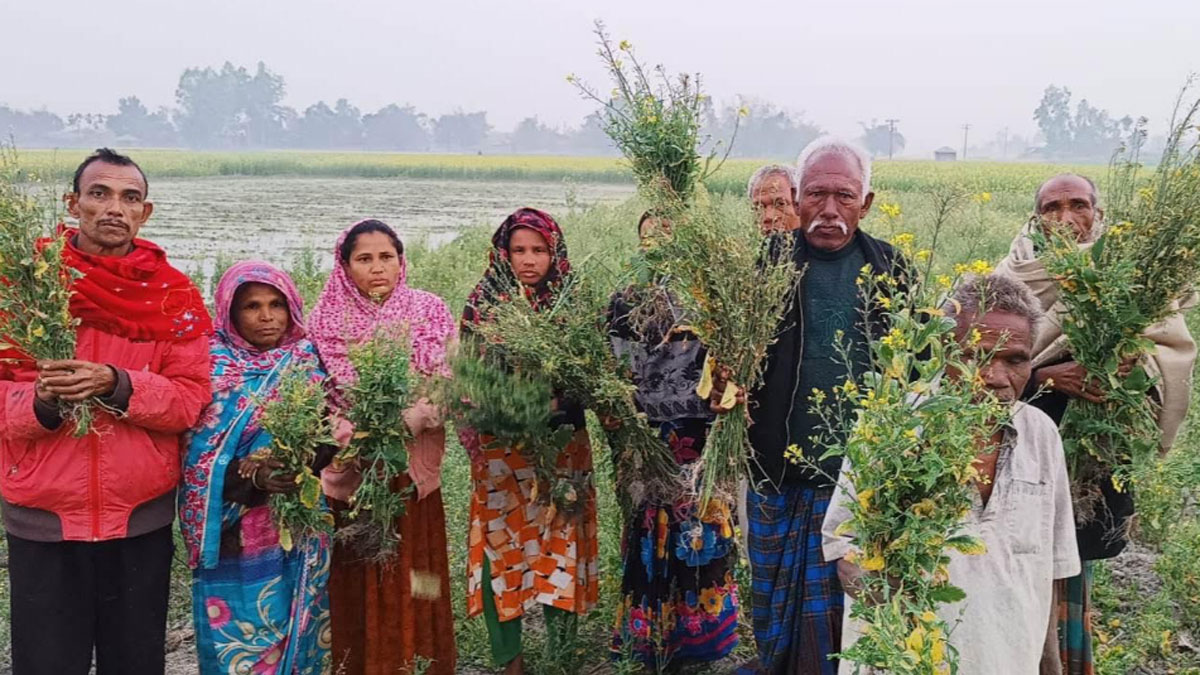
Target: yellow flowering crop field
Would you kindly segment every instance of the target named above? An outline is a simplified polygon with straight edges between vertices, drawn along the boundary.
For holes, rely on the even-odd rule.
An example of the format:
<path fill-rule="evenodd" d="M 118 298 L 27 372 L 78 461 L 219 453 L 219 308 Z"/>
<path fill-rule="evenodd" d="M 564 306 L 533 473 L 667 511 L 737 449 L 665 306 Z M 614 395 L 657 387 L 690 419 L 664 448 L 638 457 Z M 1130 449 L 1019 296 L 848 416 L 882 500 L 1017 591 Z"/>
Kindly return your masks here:
<path fill-rule="evenodd" d="M 312 151 L 194 151 L 174 149 L 128 149 L 150 177 L 255 176 L 401 177 L 515 180 L 561 180 L 565 178 L 586 182 L 633 182 L 627 166 L 617 157 L 591 157 L 540 155 L 464 155 L 456 154 Z M 1076 170 L 1094 174 L 1104 174 L 1103 168 L 1029 163 L 953 162 L 898 160 L 875 162 L 873 183 L 880 189 L 903 191 L 919 190 L 951 182 L 986 192 L 1032 191 L 1046 177 L 1065 170 Z M 66 179 L 90 149 L 27 149 L 20 152 L 22 165 L 49 177 Z M 708 183 L 715 191 L 743 191 L 749 175 L 768 160 L 738 159 L 727 161 Z"/>

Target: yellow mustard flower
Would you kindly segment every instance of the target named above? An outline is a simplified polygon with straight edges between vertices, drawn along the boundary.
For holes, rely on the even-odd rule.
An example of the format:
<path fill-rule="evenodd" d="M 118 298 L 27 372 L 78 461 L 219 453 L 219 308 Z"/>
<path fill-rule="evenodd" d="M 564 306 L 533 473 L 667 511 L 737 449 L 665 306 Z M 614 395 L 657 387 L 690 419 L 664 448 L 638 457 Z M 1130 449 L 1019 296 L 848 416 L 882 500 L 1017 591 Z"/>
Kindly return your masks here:
<path fill-rule="evenodd" d="M 865 571 L 874 572 L 881 571 L 885 568 L 886 563 L 882 555 L 877 554 L 863 560 L 860 566 Z"/>
<path fill-rule="evenodd" d="M 860 506 L 864 509 L 869 508 L 870 501 L 875 491 L 873 488 L 868 488 L 858 493 L 857 500 Z"/>
<path fill-rule="evenodd" d="M 971 272 L 979 276 L 984 276 L 990 274 L 994 269 L 992 265 L 984 260 L 980 259 L 972 262 L 970 269 Z"/>

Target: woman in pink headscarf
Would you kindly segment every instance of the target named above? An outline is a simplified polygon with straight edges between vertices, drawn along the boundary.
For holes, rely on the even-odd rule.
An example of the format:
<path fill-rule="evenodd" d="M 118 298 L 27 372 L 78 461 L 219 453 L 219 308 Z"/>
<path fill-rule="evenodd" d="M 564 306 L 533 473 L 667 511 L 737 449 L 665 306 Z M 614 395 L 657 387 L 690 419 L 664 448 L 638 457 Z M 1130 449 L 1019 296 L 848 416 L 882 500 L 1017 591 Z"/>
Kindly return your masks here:
<path fill-rule="evenodd" d="M 259 424 L 262 403 L 273 396 L 286 370 L 299 367 L 317 378 L 323 377 L 314 347 L 306 338 L 300 294 L 286 273 L 262 261 L 235 263 L 222 277 L 215 292 L 216 330 L 210 341 L 213 399 L 186 438 L 182 489 L 179 502 L 180 526 L 193 576 L 192 587 L 198 669 L 204 675 L 219 675 L 232 672 L 269 672 L 281 675 L 321 675 L 330 671 L 330 622 L 326 586 L 329 577 L 330 543 L 327 534 L 299 537 L 289 549 L 282 548 L 268 502 L 271 494 L 296 491 L 294 475 L 279 475 L 280 463 L 256 458 L 260 451 L 270 451 L 274 437 Z M 319 472 L 334 448 L 323 449 L 314 469 Z"/>
<path fill-rule="evenodd" d="M 422 398 L 403 415 L 414 439 L 409 443 L 410 471 L 392 486 L 398 490 L 414 485 L 416 493 L 395 525 L 401 541 L 395 557 L 383 564 L 361 560 L 349 547 L 335 546 L 329 589 L 333 629 L 333 663 L 348 673 L 392 673 L 416 670 L 419 661 L 431 662 L 424 672 L 433 675 L 453 674 L 456 660 L 443 503 L 440 491 L 440 469 L 446 438 L 439 409 Z M 358 377 L 347 355 L 350 345 L 372 338 L 381 327 L 401 327 L 412 341 L 411 360 L 414 371 L 426 377 L 446 376 L 445 350 L 455 337 L 455 323 L 445 303 L 434 294 L 407 287 L 402 242 L 389 226 L 377 220 L 362 220 L 343 233 L 336 244 L 334 269 L 309 320 L 309 333 L 336 388 L 346 388 Z M 360 478 L 355 467 L 332 466 L 321 474 L 326 493 L 336 506 L 351 495 Z M 350 436 L 345 424 L 338 435 L 344 442 Z M 335 406 L 345 403 L 334 393 Z"/>

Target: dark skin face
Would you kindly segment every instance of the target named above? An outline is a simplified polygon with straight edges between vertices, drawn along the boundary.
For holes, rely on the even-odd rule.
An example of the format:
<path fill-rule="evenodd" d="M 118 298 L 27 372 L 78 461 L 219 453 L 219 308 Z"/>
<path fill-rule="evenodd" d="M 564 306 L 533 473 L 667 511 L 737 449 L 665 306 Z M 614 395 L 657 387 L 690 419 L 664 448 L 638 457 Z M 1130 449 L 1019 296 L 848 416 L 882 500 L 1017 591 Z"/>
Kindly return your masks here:
<path fill-rule="evenodd" d="M 1038 192 L 1037 205 L 1038 215 L 1048 221 L 1061 223 L 1066 226 L 1077 242 L 1085 241 L 1092 230 L 1096 221 L 1102 218 L 1104 212 L 1094 204 L 1092 187 L 1082 177 L 1071 175 L 1063 175 L 1052 178 L 1042 185 Z"/>
<path fill-rule="evenodd" d="M 258 283 L 246 283 L 239 288 L 232 303 L 231 315 L 234 326 L 241 337 L 258 350 L 264 351 L 276 347 L 285 336 L 291 323 L 290 314 L 285 296 L 280 291 L 269 285 Z"/>
<path fill-rule="evenodd" d="M 1071 175 L 1062 175 L 1052 178 L 1042 185 L 1037 194 L 1037 212 L 1043 219 L 1064 225 L 1067 231 L 1078 242 L 1087 241 L 1096 223 L 1103 218 L 1103 210 L 1096 207 L 1092 187 L 1082 177 Z M 1084 368 L 1072 360 L 1039 368 L 1034 375 L 1038 386 L 1048 388 L 1070 396 L 1096 402 L 1103 400 L 1104 393 L 1097 382 L 1088 376 Z M 1121 365 L 1121 374 L 1127 374 L 1134 364 L 1131 360 Z"/>
<path fill-rule="evenodd" d="M 68 213 L 79 222 L 78 248 L 88 254 L 104 256 L 124 256 L 132 249 L 132 242 L 153 211 L 153 204 L 146 199 L 147 186 L 139 170 L 133 166 L 122 166 L 96 161 L 86 167 L 80 179 L 80 191 L 66 194 L 64 198 Z"/>
<path fill-rule="evenodd" d="M 971 320 L 964 318 L 960 322 L 956 334 L 961 344 L 970 351 L 970 355 L 991 356 L 987 363 L 981 368 L 981 375 L 988 390 L 1000 400 L 1007 403 L 1012 403 L 1018 400 L 1030 378 L 1032 369 L 1032 331 L 1027 318 L 1007 312 L 992 311 Z M 981 339 L 976 345 L 970 345 L 972 330 L 978 330 Z M 951 378 L 957 377 L 959 373 L 950 373 Z"/>
<path fill-rule="evenodd" d="M 759 218 L 760 229 L 765 233 L 774 232 L 785 232 L 797 229 L 801 223 L 791 184 L 785 176 L 778 174 L 773 174 L 766 177 L 754 191 L 753 202 Z"/>
<path fill-rule="evenodd" d="M 988 362 L 981 368 L 980 375 L 988 391 L 1001 401 L 1008 403 L 1016 403 L 1030 378 L 1032 371 L 1032 330 L 1028 319 L 1012 313 L 993 311 L 971 319 L 961 317 L 956 335 L 972 358 L 990 355 Z M 981 477 L 976 483 L 982 501 L 986 506 L 992 493 L 997 459 L 995 449 L 1002 440 L 1002 432 L 996 432 L 977 457 L 976 465 Z M 971 334 L 977 330 L 980 338 L 976 344 L 971 345 Z M 949 372 L 951 378 L 959 377 L 957 372 Z"/>
<path fill-rule="evenodd" d="M 547 241 L 540 233 L 528 228 L 517 228 L 511 234 L 508 251 L 511 266 L 519 282 L 526 286 L 533 286 L 545 279 L 549 272 L 552 262 L 552 254 Z"/>
<path fill-rule="evenodd" d="M 862 173 L 854 159 L 837 154 L 830 153 L 819 156 L 807 167 L 801 179 L 800 190 L 799 223 L 808 244 L 816 249 L 830 252 L 840 250 L 851 242 L 861 220 L 866 216 L 873 201 L 873 193 L 862 194 Z M 845 223 L 845 232 L 836 224 Z"/>
<path fill-rule="evenodd" d="M 397 285 L 401 269 L 401 258 L 392 239 L 382 232 L 367 232 L 357 236 L 346 267 L 347 273 L 359 291 L 365 296 L 382 301 L 388 298 Z"/>
<path fill-rule="evenodd" d="M 669 239 L 671 235 L 671 225 L 670 221 L 651 216 L 645 219 L 639 224 L 639 245 L 643 250 L 650 249 Z"/>

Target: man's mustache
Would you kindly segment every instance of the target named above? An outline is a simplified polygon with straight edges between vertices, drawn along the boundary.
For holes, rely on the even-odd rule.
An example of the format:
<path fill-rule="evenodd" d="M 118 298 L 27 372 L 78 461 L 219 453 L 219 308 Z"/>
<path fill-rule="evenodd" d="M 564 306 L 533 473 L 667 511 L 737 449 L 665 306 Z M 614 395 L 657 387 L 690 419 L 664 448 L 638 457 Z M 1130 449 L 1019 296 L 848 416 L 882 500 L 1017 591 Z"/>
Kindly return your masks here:
<path fill-rule="evenodd" d="M 818 226 L 836 226 L 840 229 L 842 234 L 844 235 L 848 233 L 848 225 L 843 220 L 839 220 L 831 222 L 818 219 L 814 219 L 806 231 L 811 234 Z"/>

